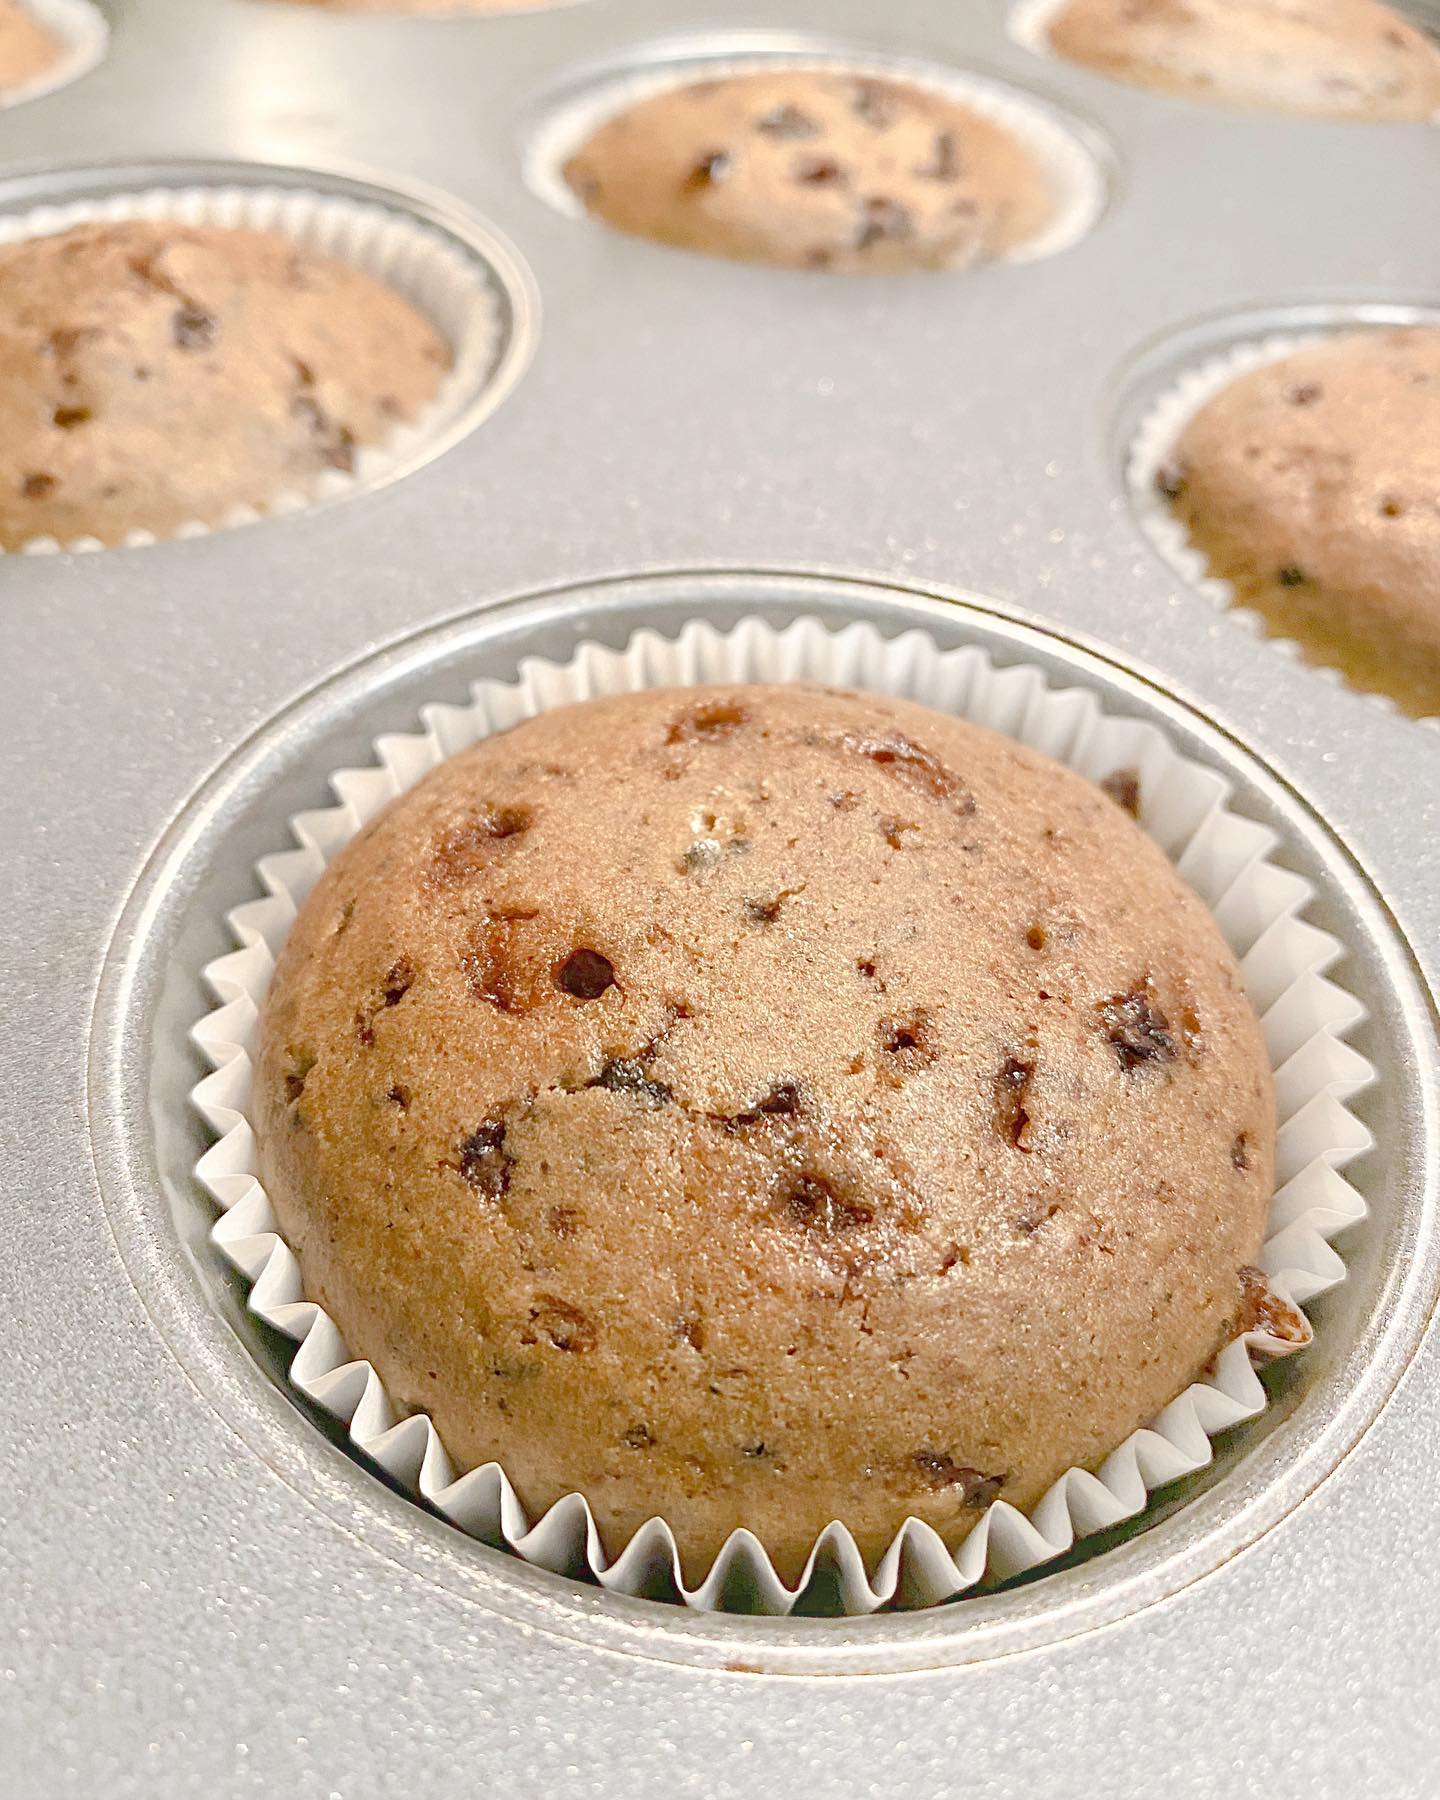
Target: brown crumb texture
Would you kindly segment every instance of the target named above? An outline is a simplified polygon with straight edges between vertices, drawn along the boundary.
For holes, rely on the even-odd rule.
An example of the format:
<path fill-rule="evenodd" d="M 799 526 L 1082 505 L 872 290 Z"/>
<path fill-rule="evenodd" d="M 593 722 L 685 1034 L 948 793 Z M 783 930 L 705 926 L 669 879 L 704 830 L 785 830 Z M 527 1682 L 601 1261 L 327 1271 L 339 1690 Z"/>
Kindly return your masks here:
<path fill-rule="evenodd" d="M 1060 55 L 1122 80 L 1221 105 L 1299 115 L 1378 120 L 1425 120 L 1440 110 L 1440 50 L 1422 30 L 1380 0 L 1069 0 L 1046 28 L 1050 47 Z"/>
<path fill-rule="evenodd" d="M 1128 815 L 1082 778 L 1005 739 L 908 703 L 810 688 L 720 687 L 615 697 L 543 715 L 450 759 L 384 812 L 330 864 L 285 945 L 260 1025 L 255 1117 L 263 1178 L 307 1286 L 403 1405 L 428 1409 L 459 1468 L 499 1458 L 533 1511 L 576 1489 L 587 1495 L 612 1552 L 657 1511 L 673 1522 L 691 1580 L 737 1524 L 757 1530 L 792 1578 L 824 1523 L 843 1517 L 873 1557 L 912 1512 L 956 1544 L 995 1493 L 1026 1507 L 1070 1464 L 1091 1465 L 1189 1383 L 1235 1326 L 1237 1269 L 1257 1262 L 1273 1177 L 1274 1105 L 1263 1045 L 1232 959 L 1207 913 Z M 903 806 L 910 830 L 898 855 L 875 823 Z M 789 894 L 772 922 L 746 909 Z M 687 846 L 717 847 L 692 870 Z"/>
<path fill-rule="evenodd" d="M 0 545 L 11 549 L 43 535 L 65 542 L 89 535 L 111 545 L 137 529 L 164 535 L 189 522 L 218 523 L 236 506 L 262 510 L 281 493 L 311 494 L 328 471 L 353 472 L 360 448 L 387 440 L 398 420 L 413 419 L 435 394 L 450 352 L 423 316 L 381 283 L 342 262 L 303 250 L 285 235 L 149 221 L 98 222 L 0 247 Z"/>
<path fill-rule="evenodd" d="M 844 272 L 891 272 L 968 265 L 1000 256 L 1040 231 L 1054 210 L 1047 177 L 1012 134 L 947 96 L 910 84 L 821 69 L 736 74 L 643 98 L 600 126 L 565 166 L 566 179 L 591 212 L 618 230 L 709 253 L 752 262 Z"/>
<path fill-rule="evenodd" d="M 1234 587 L 1239 602 L 1259 612 L 1272 634 L 1297 641 L 1310 662 L 1340 669 L 1358 688 L 1386 693 L 1416 717 L 1440 712 L 1440 374 L 1440 328 L 1417 327 L 1344 333 L 1242 375 L 1201 408 L 1185 429 L 1171 457 L 1172 505 L 1214 573 Z"/>
<path fill-rule="evenodd" d="M 21 0 L 0 0 L 0 94 L 24 86 L 47 74 L 60 60 L 63 49 L 61 42 Z"/>

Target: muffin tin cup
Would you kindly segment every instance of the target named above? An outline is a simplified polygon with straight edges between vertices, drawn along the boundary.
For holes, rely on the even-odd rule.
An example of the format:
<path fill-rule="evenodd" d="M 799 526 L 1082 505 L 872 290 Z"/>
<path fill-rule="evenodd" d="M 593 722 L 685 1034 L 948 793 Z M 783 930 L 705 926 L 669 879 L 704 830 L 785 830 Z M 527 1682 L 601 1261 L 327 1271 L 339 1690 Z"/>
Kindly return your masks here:
<path fill-rule="evenodd" d="M 942 652 L 918 629 L 889 641 L 866 622 L 831 633 L 811 617 L 777 630 L 752 615 L 727 633 L 695 620 L 671 640 L 641 629 L 621 652 L 585 642 L 565 664 L 526 658 L 515 682 L 474 682 L 468 706 L 439 701 L 421 708 L 422 730 L 376 738 L 373 767 L 339 769 L 329 779 L 338 804 L 290 818 L 294 845 L 261 859 L 255 872 L 268 897 L 239 905 L 226 918 L 240 949 L 207 964 L 201 974 L 218 1003 L 192 1032 L 212 1070 L 190 1097 L 218 1138 L 193 1171 L 221 1210 L 212 1242 L 251 1285 L 251 1310 L 299 1343 L 289 1379 L 313 1404 L 345 1425 L 356 1449 L 463 1531 L 553 1572 L 588 1578 L 617 1593 L 681 1601 L 697 1609 L 788 1613 L 819 1572 L 845 1614 L 933 1604 L 1062 1556 L 1079 1538 L 1136 1517 L 1152 1490 L 1209 1464 L 1212 1436 L 1260 1415 L 1268 1399 L 1252 1365 L 1300 1346 L 1253 1331 L 1225 1346 L 1207 1373 L 1092 1471 L 1070 1469 L 1027 1516 L 1003 1501 L 991 1505 L 953 1555 L 929 1527 L 911 1518 L 870 1571 L 842 1520 L 823 1531 L 795 1590 L 783 1585 L 757 1536 L 736 1531 L 698 1587 L 685 1588 L 670 1527 L 654 1518 L 611 1560 L 583 1497 L 573 1493 L 533 1520 L 501 1467 L 492 1463 L 458 1478 L 428 1417 L 400 1415 L 370 1364 L 352 1359 L 333 1321 L 304 1295 L 297 1260 L 281 1238 L 259 1178 L 249 1109 L 256 1021 L 281 945 L 326 863 L 380 810 L 450 755 L 535 713 L 607 693 L 717 681 L 819 681 L 902 695 L 1008 734 L 1095 780 L 1124 769 L 1139 776 L 1141 823 L 1209 906 L 1237 957 L 1275 1069 L 1278 1122 L 1276 1185 L 1261 1262 L 1273 1291 L 1298 1308 L 1345 1278 L 1329 1239 L 1365 1217 L 1365 1203 L 1339 1171 L 1372 1142 L 1346 1101 L 1375 1078 L 1374 1067 L 1343 1040 L 1365 1015 L 1360 1003 L 1324 975 L 1343 947 L 1303 918 L 1314 888 L 1270 859 L 1277 835 L 1230 809 L 1226 780 L 1178 752 L 1158 726 L 1106 713 L 1088 689 L 1053 689 L 1034 665 L 997 666 L 978 646 Z"/>
<path fill-rule="evenodd" d="M 1046 175 L 1055 208 L 1051 220 L 1036 234 L 998 260 L 1021 262 L 1047 257 L 1070 247 L 1090 231 L 1107 205 L 1108 183 L 1100 155 L 1051 105 L 1001 80 L 927 59 L 855 48 L 817 37 L 812 44 L 790 37 L 768 39 L 758 33 L 657 46 L 624 68 L 611 68 L 580 80 L 544 109 L 525 146 L 525 175 L 532 189 L 562 213 L 586 218 L 584 205 L 563 176 L 564 165 L 601 125 L 639 101 L 698 82 L 736 75 L 785 70 L 811 70 L 909 82 L 952 99 L 1005 130 L 1033 156 Z"/>
<path fill-rule="evenodd" d="M 123 547 L 150 545 L 159 538 L 192 538 L 268 516 L 298 511 L 379 485 L 406 467 L 432 439 L 443 435 L 490 380 L 501 345 L 501 320 L 493 280 L 479 258 L 419 219 L 376 203 L 301 187 L 244 184 L 159 186 L 38 207 L 0 218 L 0 246 L 59 233 L 82 223 L 138 220 L 171 222 L 188 226 L 280 232 L 305 250 L 344 262 L 388 286 L 425 315 L 448 346 L 453 360 L 432 402 L 382 444 L 357 447 L 353 471 L 325 470 L 311 489 L 278 492 L 263 507 L 235 504 L 218 521 L 192 521 L 164 534 L 138 529 L 125 534 Z M 104 550 L 111 547 L 90 536 L 62 542 L 39 535 L 18 547 L 21 554 Z"/>
<path fill-rule="evenodd" d="M 1054 58 L 1057 54 L 1049 39 L 1049 26 L 1068 4 L 1070 0 L 1016 0 L 1006 19 L 1006 30 L 1011 39 L 1037 56 Z M 1172 94 L 1170 98 L 1189 104 L 1214 105 L 1213 101 L 1201 101 L 1194 95 Z M 1423 24 L 1413 9 L 1402 4 L 1398 10 L 1413 23 Z M 1098 69 L 1090 72 L 1113 80 L 1122 79 L 1106 71 Z M 1154 91 L 1163 96 L 1166 90 L 1157 84 Z M 1440 122 L 1440 112 L 1430 116 L 1434 122 Z M 1291 116 L 1302 120 L 1310 115 L 1296 114 Z M 1238 104 L 1219 99 L 1219 105 Z"/>
<path fill-rule="evenodd" d="M 103 12 L 89 0 L 24 0 L 25 9 L 56 38 L 62 48 L 58 62 L 29 81 L 0 92 L 0 110 L 46 95 L 86 75 L 102 61 L 108 49 L 109 27 Z"/>
<path fill-rule="evenodd" d="M 1260 613 L 1243 605 L 1231 584 L 1211 572 L 1205 555 L 1193 544 L 1182 521 L 1172 511 L 1157 487 L 1157 478 L 1188 423 L 1202 407 L 1243 375 L 1329 339 L 1345 327 L 1339 325 L 1326 329 L 1273 333 L 1247 340 L 1189 367 L 1157 397 L 1139 420 L 1126 456 L 1125 484 L 1133 512 L 1143 532 L 1175 573 L 1200 595 L 1276 653 L 1304 663 L 1319 677 L 1349 688 L 1371 705 L 1396 716 L 1403 716 L 1388 696 L 1354 687 L 1340 670 L 1311 661 L 1304 647 L 1295 640 L 1273 634 Z M 1440 717 L 1432 716 L 1415 721 L 1429 730 L 1440 730 Z"/>

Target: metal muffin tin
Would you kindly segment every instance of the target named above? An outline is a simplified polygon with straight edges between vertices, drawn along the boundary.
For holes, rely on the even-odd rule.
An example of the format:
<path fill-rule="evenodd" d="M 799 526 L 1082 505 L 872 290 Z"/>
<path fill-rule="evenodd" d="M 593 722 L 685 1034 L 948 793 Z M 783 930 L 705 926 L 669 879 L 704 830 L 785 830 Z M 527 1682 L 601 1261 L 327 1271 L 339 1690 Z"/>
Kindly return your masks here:
<path fill-rule="evenodd" d="M 1440 1281 L 1435 998 L 1440 959 L 1440 739 L 1268 651 L 1177 583 L 1130 517 L 1119 469 L 1125 422 L 1155 370 L 1234 320 L 1295 308 L 1434 305 L 1440 269 L 1418 221 L 1440 205 L 1440 141 L 1432 127 L 1331 125 L 1204 110 L 1033 57 L 1005 37 L 1003 6 L 790 0 L 784 30 L 980 68 L 1051 98 L 1109 147 L 1111 206 L 1088 238 L 1047 262 L 905 281 L 792 276 L 704 261 L 560 216 L 524 184 L 520 150 L 543 96 L 659 38 L 775 26 L 774 15 L 667 0 L 611 0 L 487 19 L 350 18 L 264 0 L 117 3 L 107 62 L 73 86 L 0 114 L 0 209 L 162 159 L 316 170 L 371 183 L 515 243 L 514 340 L 536 350 L 503 406 L 408 478 L 347 503 L 146 550 L 0 560 L 3 827 L 11 925 L 0 948 L 7 1142 L 0 1331 L 6 1354 L 0 1512 L 0 1790 L 26 1796 L 225 1793 L 765 1794 L 1070 1796 L 1098 1770 L 1113 1793 L 1423 1795 L 1440 1791 L 1433 1646 L 1440 1595 L 1440 1345 L 1429 1322 Z M 1343 1245 L 1350 1271 L 1262 1424 L 1122 1542 L 1027 1583 L 927 1613 L 858 1620 L 712 1618 L 604 1596 L 476 1547 L 383 1486 L 303 1417 L 204 1240 L 208 1219 L 187 1173 L 198 1139 L 182 1098 L 198 1067 L 183 1037 L 226 905 L 287 814 L 419 701 L 531 652 L 756 608 L 909 623 L 1101 689 L 1108 705 L 1153 718 L 1234 779 L 1241 808 L 1272 823 L 1323 893 L 1315 917 L 1352 947 L 1339 975 L 1372 1009 L 1360 1045 L 1383 1072 L 1364 1109 L 1378 1148 L 1355 1172 L 1374 1217 Z"/>

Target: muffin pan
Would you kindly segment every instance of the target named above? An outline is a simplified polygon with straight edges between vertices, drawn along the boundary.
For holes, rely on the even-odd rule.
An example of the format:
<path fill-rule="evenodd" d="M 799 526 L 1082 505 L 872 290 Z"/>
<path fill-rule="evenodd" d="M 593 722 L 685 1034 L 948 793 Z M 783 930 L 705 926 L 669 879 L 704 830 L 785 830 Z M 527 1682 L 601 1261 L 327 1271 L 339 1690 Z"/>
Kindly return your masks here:
<path fill-rule="evenodd" d="M 1111 153 L 1108 209 L 1066 252 L 1021 266 L 870 282 L 722 266 L 560 215 L 526 184 L 523 153 L 543 108 L 594 69 L 631 67 L 683 27 L 713 43 L 714 9 L 624 0 L 462 22 L 349 16 L 255 0 L 137 0 L 116 9 L 109 56 L 85 81 L 3 115 L 0 210 L 156 180 L 156 150 L 270 185 L 318 178 L 473 232 L 499 270 L 512 386 L 545 315 L 537 354 L 509 402 L 402 483 L 228 533 L 82 557 L 5 558 L 7 779 L 0 797 L 19 919 L 3 950 L 10 1113 L 9 1421 L 0 1456 L 22 1529 L 0 1534 L 21 1648 L 4 1689 L 20 1791 L 373 1790 L 388 1776 L 447 1793 L 479 1759 L 498 1788 L 734 1795 L 800 1780 L 836 1793 L 945 1791 L 961 1761 L 971 1792 L 1069 1794 L 1077 1756 L 1122 1755 L 1121 1790 L 1207 1794 L 1232 1769 L 1325 1793 L 1337 1768 L 1393 1794 L 1420 1793 L 1440 1751 L 1412 1648 L 1433 1630 L 1440 1408 L 1435 1372 L 1437 1077 L 1433 998 L 1440 928 L 1436 738 L 1247 639 L 1165 564 L 1133 517 L 1123 473 L 1134 403 L 1245 322 L 1321 306 L 1425 306 L 1440 297 L 1412 219 L 1440 195 L 1430 129 L 1229 117 L 1035 58 L 1006 35 L 1006 8 L 795 0 L 784 31 L 987 73 L 1086 124 Z M 927 1611 L 853 1620 L 723 1618 L 616 1596 L 470 1543 L 364 1468 L 283 1384 L 289 1348 L 255 1317 L 208 1241 L 214 1212 L 189 1174 L 207 1139 L 185 1096 L 204 1070 L 185 1035 L 205 1004 L 196 972 L 227 947 L 221 919 L 294 811 L 321 804 L 328 770 L 365 761 L 376 733 L 410 729 L 419 703 L 538 655 L 755 611 L 921 629 L 1090 690 L 1232 780 L 1239 809 L 1279 834 L 1281 860 L 1316 886 L 1315 922 L 1347 946 L 1336 977 L 1369 1014 L 1353 1041 L 1381 1077 L 1356 1106 L 1376 1145 L 1353 1169 L 1372 1217 L 1343 1241 L 1348 1279 L 1315 1305 L 1316 1346 L 1274 1371 L 1265 1418 L 1221 1441 L 1214 1465 L 1042 1577 Z M 739 1674 L 863 1674 L 796 1688 Z M 1065 1688 L 1064 1708 L 1036 1708 L 1036 1679 Z"/>

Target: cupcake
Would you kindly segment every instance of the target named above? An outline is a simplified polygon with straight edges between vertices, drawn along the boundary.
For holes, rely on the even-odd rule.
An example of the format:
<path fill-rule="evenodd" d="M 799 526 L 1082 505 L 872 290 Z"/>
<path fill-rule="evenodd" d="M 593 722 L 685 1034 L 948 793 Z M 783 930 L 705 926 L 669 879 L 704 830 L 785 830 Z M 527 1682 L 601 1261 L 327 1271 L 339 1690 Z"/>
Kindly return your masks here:
<path fill-rule="evenodd" d="M 66 541 L 87 535 L 114 544 L 136 529 L 164 535 L 192 521 L 216 523 L 235 505 L 262 508 L 283 492 L 311 492 L 326 471 L 351 471 L 359 447 L 381 442 L 433 398 L 449 361 L 448 350 L 427 321 L 405 301 L 359 269 L 303 249 L 286 235 L 135 220 L 81 225 L 62 233 L 0 246 L 0 544 L 11 549 L 43 535 Z"/>
<path fill-rule="evenodd" d="M 384 812 L 329 863 L 282 950 L 260 1023 L 253 1105 L 261 1178 L 307 1287 L 402 1407 L 428 1412 L 458 1467 L 500 1462 L 533 1517 L 571 1491 L 587 1497 L 612 1558 L 652 1515 L 668 1520 L 693 1583 L 737 1526 L 751 1528 L 792 1582 L 825 1524 L 842 1519 L 871 1563 L 913 1514 L 955 1546 L 996 1497 L 1029 1507 L 1067 1467 L 1095 1464 L 1195 1378 L 1222 1343 L 1254 1324 L 1265 1289 L 1255 1268 L 1271 1193 L 1275 1115 L 1266 1051 L 1231 956 L 1207 912 L 1116 800 L 1033 751 L 915 704 L 820 689 L 739 686 L 624 694 L 542 714 L 447 761 Z"/>
<path fill-rule="evenodd" d="M 55 36 L 18 0 L 0 0 L 0 95 L 27 85 L 50 71 L 61 58 L 62 46 Z"/>
<path fill-rule="evenodd" d="M 1298 642 L 1308 659 L 1340 670 L 1359 687 L 1384 693 L 1417 717 L 1440 711 L 1440 328 L 1418 327 L 1345 333 L 1254 369 L 1230 383 L 1191 418 L 1156 478 L 1160 489 L 1213 573 L 1229 584 L 1240 601 L 1258 612 L 1271 632 Z"/>
<path fill-rule="evenodd" d="M 1000 257 L 1032 238 L 1052 219 L 1053 203 L 1045 173 L 1011 133 L 951 97 L 915 85 L 825 69 L 782 69 L 698 81 L 638 100 L 600 126 L 565 164 L 564 178 L 589 211 L 617 230 L 718 256 L 777 266 L 885 273 L 968 265 Z"/>
<path fill-rule="evenodd" d="M 1424 120 L 1440 111 L 1440 51 L 1425 34 L 1378 0 L 1068 0 L 1045 28 L 1049 47 L 1062 57 L 1134 84 L 1226 105 L 1301 115 L 1376 120 Z"/>

